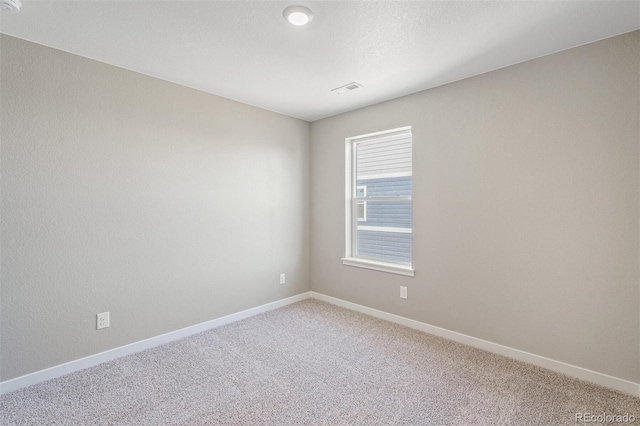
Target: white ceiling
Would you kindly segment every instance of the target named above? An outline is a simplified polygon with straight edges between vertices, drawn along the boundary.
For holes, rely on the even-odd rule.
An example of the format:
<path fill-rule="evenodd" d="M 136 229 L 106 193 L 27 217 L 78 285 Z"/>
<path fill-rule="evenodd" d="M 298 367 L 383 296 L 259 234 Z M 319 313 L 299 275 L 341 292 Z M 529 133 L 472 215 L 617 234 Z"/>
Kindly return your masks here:
<path fill-rule="evenodd" d="M 42 1 L 22 0 L 22 11 L 17 14 L 1 13 L 0 32 L 309 121 L 315 120 L 461 79 L 548 54 L 640 28 L 640 1 L 345 1 L 339 2 L 295 0 L 285 1 Z M 293 27 L 282 18 L 283 9 L 290 4 L 303 4 L 314 12 L 313 22 L 305 27 Z M 340 96 L 329 90 L 353 81 L 363 84 L 363 88 Z"/>

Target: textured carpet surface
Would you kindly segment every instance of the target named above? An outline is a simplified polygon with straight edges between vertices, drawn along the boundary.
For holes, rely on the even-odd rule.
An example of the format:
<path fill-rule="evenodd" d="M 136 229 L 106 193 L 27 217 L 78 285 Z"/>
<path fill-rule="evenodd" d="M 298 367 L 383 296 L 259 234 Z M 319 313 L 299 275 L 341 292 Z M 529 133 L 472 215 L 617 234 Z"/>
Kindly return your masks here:
<path fill-rule="evenodd" d="M 83 425 L 117 424 L 130 425 L 202 425 L 206 424 L 257 425 L 546 425 L 576 424 L 575 413 L 633 414 L 640 421 L 640 399 L 573 379 L 539 368 L 314 300 L 307 300 L 289 306 L 1 396 L 0 401 L 0 425 L 41 425 L 50 424 Z"/>

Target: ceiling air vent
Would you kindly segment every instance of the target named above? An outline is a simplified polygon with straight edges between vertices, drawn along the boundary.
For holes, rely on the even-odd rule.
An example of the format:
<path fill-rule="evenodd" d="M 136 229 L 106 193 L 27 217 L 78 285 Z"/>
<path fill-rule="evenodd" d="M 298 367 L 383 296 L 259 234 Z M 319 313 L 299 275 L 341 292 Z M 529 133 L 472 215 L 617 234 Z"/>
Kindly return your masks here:
<path fill-rule="evenodd" d="M 334 93 L 339 94 L 343 94 L 357 89 L 363 87 L 363 86 L 358 83 L 354 82 L 353 82 L 337 88 L 330 90 Z"/>

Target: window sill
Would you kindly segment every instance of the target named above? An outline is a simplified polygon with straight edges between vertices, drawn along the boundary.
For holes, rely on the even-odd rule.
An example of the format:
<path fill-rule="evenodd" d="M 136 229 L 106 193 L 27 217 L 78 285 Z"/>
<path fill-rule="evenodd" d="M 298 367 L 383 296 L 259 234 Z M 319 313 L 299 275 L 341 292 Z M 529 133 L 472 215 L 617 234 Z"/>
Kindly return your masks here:
<path fill-rule="evenodd" d="M 369 269 L 406 276 L 414 277 L 414 270 L 412 267 L 390 263 L 349 257 L 341 259 L 344 265 Z"/>

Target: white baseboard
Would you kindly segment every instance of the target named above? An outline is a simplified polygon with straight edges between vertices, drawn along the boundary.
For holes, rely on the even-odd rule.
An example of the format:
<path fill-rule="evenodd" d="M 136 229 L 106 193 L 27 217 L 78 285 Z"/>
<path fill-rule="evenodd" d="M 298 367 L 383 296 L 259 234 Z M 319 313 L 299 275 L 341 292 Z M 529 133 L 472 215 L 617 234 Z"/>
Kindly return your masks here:
<path fill-rule="evenodd" d="M 221 326 L 294 303 L 311 297 L 311 292 L 307 292 L 262 305 L 249 309 L 188 327 L 133 343 L 59 365 L 9 380 L 0 383 L 0 395 L 6 393 L 39 383 L 83 369 L 151 348 L 198 333 Z"/>
<path fill-rule="evenodd" d="M 607 387 L 636 396 L 640 396 L 640 385 L 636 383 L 530 353 L 431 325 L 315 292 L 310 291 L 304 293 L 249 309 L 185 328 L 147 339 L 39 371 L 9 380 L 0 383 L 0 395 L 64 375 L 154 347 L 195 334 L 310 298 L 313 298 L 408 327 L 494 353 L 525 362 L 573 377 Z"/>
<path fill-rule="evenodd" d="M 600 385 L 636 396 L 640 396 L 640 384 L 611 376 L 566 363 L 498 344 L 407 318 L 353 303 L 312 291 L 310 297 L 326 302 L 411 328 L 477 348 L 541 367 L 579 379 Z"/>

